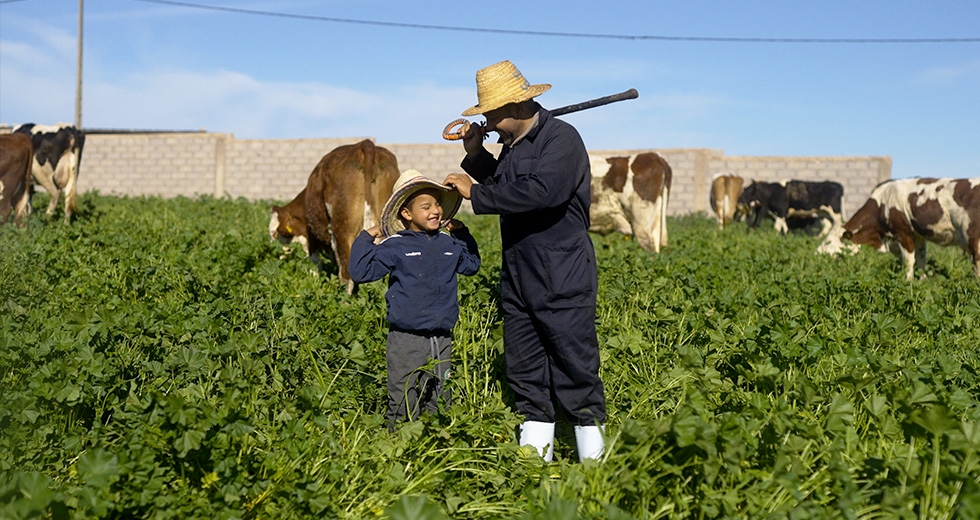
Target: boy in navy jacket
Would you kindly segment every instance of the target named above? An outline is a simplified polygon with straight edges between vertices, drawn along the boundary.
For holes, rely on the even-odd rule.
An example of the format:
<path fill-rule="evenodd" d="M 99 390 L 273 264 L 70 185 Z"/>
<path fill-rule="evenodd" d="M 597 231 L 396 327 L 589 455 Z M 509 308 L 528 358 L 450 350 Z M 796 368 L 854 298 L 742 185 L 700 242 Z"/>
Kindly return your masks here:
<path fill-rule="evenodd" d="M 422 176 L 416 170 L 407 170 L 397 181 L 395 191 L 382 211 L 382 223 L 360 233 L 352 245 L 349 266 L 352 280 L 357 283 L 373 282 L 389 275 L 386 303 L 389 328 L 386 349 L 388 404 L 386 416 L 389 431 L 393 431 L 396 423 L 407 418 L 416 419 L 420 411 L 437 412 L 439 397 L 448 405 L 451 397 L 445 383 L 451 366 L 451 331 L 458 318 L 457 274 L 472 275 L 478 271 L 481 263 L 476 242 L 462 222 L 451 218 L 461 205 L 461 197 L 457 192 Z M 434 367 L 432 372 L 425 369 L 431 362 Z M 443 226 L 449 234 L 440 231 Z"/>

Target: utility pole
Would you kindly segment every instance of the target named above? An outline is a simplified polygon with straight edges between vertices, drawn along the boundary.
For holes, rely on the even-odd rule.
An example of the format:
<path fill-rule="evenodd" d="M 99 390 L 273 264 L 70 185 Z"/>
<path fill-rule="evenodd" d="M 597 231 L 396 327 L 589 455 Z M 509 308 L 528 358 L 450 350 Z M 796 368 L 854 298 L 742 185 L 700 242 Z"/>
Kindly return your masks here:
<path fill-rule="evenodd" d="M 83 0 L 79 0 L 78 15 L 78 30 L 77 53 L 76 91 L 75 108 L 75 115 L 74 124 L 77 129 L 82 130 L 82 75 L 83 41 Z"/>

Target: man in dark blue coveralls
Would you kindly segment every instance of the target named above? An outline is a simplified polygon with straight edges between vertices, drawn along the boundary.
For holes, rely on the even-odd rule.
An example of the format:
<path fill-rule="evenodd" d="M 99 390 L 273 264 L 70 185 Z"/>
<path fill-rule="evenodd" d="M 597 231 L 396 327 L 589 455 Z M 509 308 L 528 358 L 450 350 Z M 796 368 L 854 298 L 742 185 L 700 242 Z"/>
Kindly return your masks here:
<path fill-rule="evenodd" d="M 606 417 L 604 389 L 598 375 L 599 352 L 595 326 L 597 283 L 597 269 L 594 248 L 589 236 L 590 166 L 586 148 L 575 127 L 554 117 L 532 99 L 551 88 L 549 84 L 531 85 L 511 62 L 504 61 L 477 71 L 478 104 L 462 113 L 466 116 L 484 114 L 487 126 L 463 125 L 465 157 L 460 166 L 478 182 L 463 174 L 450 174 L 445 181 L 470 200 L 476 214 L 499 214 L 503 255 L 500 279 L 507 379 L 525 420 L 520 427 L 519 444 L 533 446 L 546 461 L 552 460 L 557 401 L 574 426 L 580 460 L 600 458 L 604 448 L 602 425 Z M 496 131 L 503 146 L 497 159 L 482 146 L 488 131 Z"/>

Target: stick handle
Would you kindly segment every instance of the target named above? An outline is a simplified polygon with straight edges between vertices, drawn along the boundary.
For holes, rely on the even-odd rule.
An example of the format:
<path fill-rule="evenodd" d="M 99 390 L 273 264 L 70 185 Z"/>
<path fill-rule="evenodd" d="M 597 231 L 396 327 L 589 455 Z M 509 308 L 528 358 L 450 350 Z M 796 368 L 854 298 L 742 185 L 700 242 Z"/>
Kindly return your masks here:
<path fill-rule="evenodd" d="M 550 111 L 553 116 L 558 116 L 570 113 L 601 106 L 615 102 L 638 98 L 638 93 L 636 89 L 629 89 L 629 90 L 619 93 L 595 99 L 588 101 L 559 108 Z"/>
<path fill-rule="evenodd" d="M 626 91 L 576 104 L 550 110 L 552 116 L 558 116 L 570 113 L 601 106 L 615 102 L 638 98 L 638 93 L 636 89 L 632 88 Z M 443 131 L 443 138 L 447 140 L 457 140 L 462 139 L 461 129 L 454 130 L 455 127 L 465 124 L 467 121 L 464 119 L 456 119 L 448 124 Z"/>

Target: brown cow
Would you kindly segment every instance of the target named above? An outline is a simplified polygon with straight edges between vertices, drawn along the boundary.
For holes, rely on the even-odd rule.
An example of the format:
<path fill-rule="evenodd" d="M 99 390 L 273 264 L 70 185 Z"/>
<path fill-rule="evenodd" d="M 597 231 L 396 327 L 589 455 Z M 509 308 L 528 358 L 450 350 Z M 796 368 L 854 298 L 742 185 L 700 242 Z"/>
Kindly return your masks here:
<path fill-rule="evenodd" d="M 646 152 L 629 157 L 613 157 L 606 159 L 607 167 L 595 157 L 591 161 L 592 172 L 590 217 L 591 221 L 590 231 L 606 234 L 614 231 L 635 236 L 639 245 L 648 251 L 659 253 L 662 247 L 668 247 L 666 216 L 672 173 L 671 167 L 663 157 L 654 152 Z"/>
<path fill-rule="evenodd" d="M 0 135 L 0 224 L 6 222 L 12 211 L 17 225 L 26 227 L 26 219 L 31 212 L 30 200 L 31 194 L 31 165 L 33 157 L 33 147 L 30 139 L 26 134 L 19 133 Z"/>
<path fill-rule="evenodd" d="M 909 178 L 887 181 L 877 186 L 866 202 L 846 224 L 834 228 L 817 250 L 821 253 L 855 252 L 861 243 L 883 252 L 890 250 L 903 261 L 906 279 L 912 279 L 916 268 L 924 270 L 926 262 L 926 240 L 942 245 L 958 245 L 971 256 L 975 276 L 980 276 L 980 178 L 962 179 Z"/>
<path fill-rule="evenodd" d="M 348 295 L 356 288 L 348 273 L 348 262 L 351 246 L 359 231 L 380 223 L 382 207 L 391 195 L 399 173 L 396 156 L 386 149 L 377 146 L 369 139 L 356 144 L 340 146 L 324 156 L 310 174 L 306 188 L 285 207 L 272 206 L 269 230 L 273 239 L 284 243 L 295 240 L 303 243 L 305 251 L 320 265 L 320 254 L 329 248 L 336 259 L 340 281 L 347 286 Z"/>
<path fill-rule="evenodd" d="M 743 179 L 737 175 L 731 174 L 720 173 L 713 176 L 711 189 L 710 204 L 717 217 L 718 226 L 722 229 L 731 224 L 735 216 L 738 201 L 743 189 Z"/>

